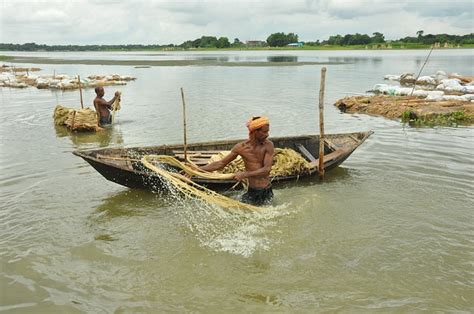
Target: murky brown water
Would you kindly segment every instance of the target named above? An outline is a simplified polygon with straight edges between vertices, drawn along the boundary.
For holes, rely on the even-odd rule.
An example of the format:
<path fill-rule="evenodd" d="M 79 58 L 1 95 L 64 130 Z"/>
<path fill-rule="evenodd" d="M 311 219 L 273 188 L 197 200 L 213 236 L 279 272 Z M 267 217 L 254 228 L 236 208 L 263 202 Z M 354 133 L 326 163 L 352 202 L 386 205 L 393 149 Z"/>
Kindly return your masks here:
<path fill-rule="evenodd" d="M 431 312 L 470 312 L 474 309 L 473 266 L 474 128 L 408 128 L 398 122 L 375 117 L 341 114 L 331 105 L 335 100 L 351 93 L 361 93 L 382 81 L 383 75 L 418 71 L 428 52 L 424 51 L 310 52 L 245 52 L 153 55 L 147 54 L 51 54 L 55 57 L 101 59 L 166 59 L 213 58 L 220 62 L 263 61 L 282 56 L 309 62 L 348 62 L 329 66 L 326 85 L 326 132 L 331 133 L 370 130 L 376 131 L 341 167 L 328 174 L 326 181 L 310 180 L 282 186 L 275 190 L 276 200 L 273 208 L 257 214 L 234 214 L 222 209 L 142 191 L 130 190 L 107 181 L 82 160 L 71 154 L 72 150 L 108 146 L 129 146 L 178 143 L 182 140 L 180 86 L 185 89 L 188 111 L 188 142 L 246 137 L 245 120 L 252 114 L 267 114 L 271 120 L 271 135 L 278 136 L 318 133 L 316 104 L 318 96 L 320 66 L 251 67 L 199 66 L 138 68 L 114 65 L 41 65 L 45 72 L 87 75 L 116 73 L 136 76 L 137 80 L 125 86 L 106 88 L 106 99 L 117 89 L 123 91 L 122 106 L 117 125 L 103 134 L 74 134 L 53 126 L 52 113 L 56 104 L 79 108 L 79 92 L 0 88 L 0 310 L 41 313 L 62 312 L 302 312 L 325 311 L 365 312 L 410 312 L 424 310 Z M 431 74 L 438 70 L 473 75 L 473 50 L 433 51 L 424 73 Z M 83 98 L 92 103 L 93 90 L 86 90 Z"/>

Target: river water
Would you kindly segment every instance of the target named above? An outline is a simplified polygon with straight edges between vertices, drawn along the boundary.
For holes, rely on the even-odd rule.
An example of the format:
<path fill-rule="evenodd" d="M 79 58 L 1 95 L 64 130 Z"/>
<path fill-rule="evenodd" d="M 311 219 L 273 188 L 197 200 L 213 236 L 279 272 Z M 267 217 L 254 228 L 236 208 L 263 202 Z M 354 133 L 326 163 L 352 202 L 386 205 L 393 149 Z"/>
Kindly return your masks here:
<path fill-rule="evenodd" d="M 53 125 L 53 109 L 58 104 L 79 109 L 79 92 L 0 88 L 0 310 L 22 313 L 91 312 L 97 313 L 124 312 L 387 312 L 472 312 L 474 308 L 473 233 L 474 127 L 412 128 L 382 117 L 342 114 L 331 104 L 343 96 L 363 93 L 382 81 L 385 74 L 418 73 L 428 54 L 426 50 L 412 51 L 322 51 L 151 53 L 1 53 L 12 55 L 41 56 L 67 59 L 134 60 L 212 60 L 220 64 L 208 66 L 155 66 L 139 69 L 131 65 L 43 64 L 15 64 L 42 68 L 42 73 L 63 73 L 71 75 L 116 74 L 137 76 L 137 80 L 124 86 L 106 87 L 105 99 L 110 99 L 116 89 L 122 91 L 122 107 L 114 127 L 100 134 L 74 134 Z M 132 190 L 107 181 L 91 167 L 71 152 L 77 149 L 181 143 L 183 137 L 180 86 L 186 91 L 188 142 L 246 138 L 245 121 L 252 115 L 269 115 L 272 137 L 319 133 L 317 103 L 321 65 L 287 66 L 225 66 L 225 62 L 255 61 L 301 61 L 337 63 L 327 65 L 325 108 L 326 134 L 373 130 L 374 134 L 340 167 L 328 173 L 324 181 L 313 179 L 276 187 L 274 206 L 259 213 L 235 213 L 170 195 L 165 197 L 146 191 Z M 434 50 L 422 74 L 428 75 L 440 70 L 474 76 L 473 50 Z M 92 88 L 84 91 L 85 105 L 90 105 L 94 97 Z"/>

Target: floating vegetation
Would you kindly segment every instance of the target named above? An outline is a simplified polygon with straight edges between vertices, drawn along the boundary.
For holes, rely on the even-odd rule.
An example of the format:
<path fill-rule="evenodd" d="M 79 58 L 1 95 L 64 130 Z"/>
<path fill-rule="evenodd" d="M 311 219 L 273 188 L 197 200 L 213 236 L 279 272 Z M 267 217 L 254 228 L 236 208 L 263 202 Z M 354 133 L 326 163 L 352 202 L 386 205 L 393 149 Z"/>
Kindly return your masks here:
<path fill-rule="evenodd" d="M 425 116 L 420 117 L 414 112 L 410 110 L 407 110 L 403 112 L 401 119 L 403 123 L 407 123 L 412 126 L 452 126 L 456 127 L 460 125 L 468 125 L 474 123 L 474 116 L 468 114 L 464 111 L 457 111 L 444 114 L 436 114 Z"/>

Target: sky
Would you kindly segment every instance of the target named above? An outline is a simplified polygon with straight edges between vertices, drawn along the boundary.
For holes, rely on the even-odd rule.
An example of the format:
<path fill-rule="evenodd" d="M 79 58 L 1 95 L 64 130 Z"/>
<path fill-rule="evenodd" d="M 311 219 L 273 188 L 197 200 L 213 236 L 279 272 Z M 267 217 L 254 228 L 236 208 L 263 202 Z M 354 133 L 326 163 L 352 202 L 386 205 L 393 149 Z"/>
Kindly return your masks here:
<path fill-rule="evenodd" d="M 124 44 L 177 44 L 205 36 L 227 37 L 231 42 L 236 38 L 243 42 L 250 40 L 265 40 L 272 32 L 296 33 L 301 41 L 327 40 L 330 36 L 360 33 L 372 36 L 375 31 L 385 35 L 385 39 L 391 40 L 409 36 L 416 36 L 416 31 L 423 30 L 425 35 L 443 33 L 461 35 L 474 33 L 474 0 L 271 0 L 104 0 L 0 0 L 0 43 L 11 43 L 20 44 L 30 42 L 49 45 Z"/>

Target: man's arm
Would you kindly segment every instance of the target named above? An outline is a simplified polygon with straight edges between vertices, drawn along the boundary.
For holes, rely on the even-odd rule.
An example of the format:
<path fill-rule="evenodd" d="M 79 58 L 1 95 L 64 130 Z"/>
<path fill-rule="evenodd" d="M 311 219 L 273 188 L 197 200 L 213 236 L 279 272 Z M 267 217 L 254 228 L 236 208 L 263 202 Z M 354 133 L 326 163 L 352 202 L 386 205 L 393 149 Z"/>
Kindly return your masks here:
<path fill-rule="evenodd" d="M 115 97 L 110 100 L 111 101 L 107 101 L 103 99 L 98 99 L 97 102 L 93 102 L 95 103 L 93 104 L 101 107 L 104 107 L 110 110 L 113 103 L 114 102 L 116 97 L 114 96 Z"/>
<path fill-rule="evenodd" d="M 227 155 L 222 159 L 201 167 L 198 168 L 201 170 L 211 172 L 217 170 L 223 169 L 226 165 L 233 161 L 238 155 L 237 150 L 238 152 L 238 145 L 240 144 L 238 144 L 234 146 L 234 147 L 228 155 Z"/>
<path fill-rule="evenodd" d="M 269 176 L 273 164 L 274 146 L 272 142 L 269 142 L 267 145 L 263 163 L 263 166 L 260 168 L 252 171 L 248 171 L 238 172 L 235 175 L 235 179 L 239 181 L 240 181 L 246 178 L 253 177 L 264 177 Z"/>

